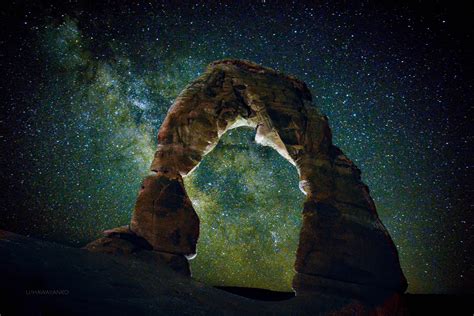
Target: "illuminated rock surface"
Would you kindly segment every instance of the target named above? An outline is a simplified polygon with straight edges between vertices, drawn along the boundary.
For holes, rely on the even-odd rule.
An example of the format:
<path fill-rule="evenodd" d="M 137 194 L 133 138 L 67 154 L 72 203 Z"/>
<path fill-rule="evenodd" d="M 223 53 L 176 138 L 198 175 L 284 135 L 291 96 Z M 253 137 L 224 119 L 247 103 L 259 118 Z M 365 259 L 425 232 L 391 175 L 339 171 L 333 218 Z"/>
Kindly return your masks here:
<path fill-rule="evenodd" d="M 196 252 L 196 244 L 199 234 L 199 219 L 193 208 L 189 199 L 185 192 L 181 177 L 177 175 L 173 178 L 157 175 L 153 175 L 144 179 L 138 196 L 130 227 L 136 234 L 146 239 L 152 246 L 155 250 L 182 255 L 194 256 Z"/>

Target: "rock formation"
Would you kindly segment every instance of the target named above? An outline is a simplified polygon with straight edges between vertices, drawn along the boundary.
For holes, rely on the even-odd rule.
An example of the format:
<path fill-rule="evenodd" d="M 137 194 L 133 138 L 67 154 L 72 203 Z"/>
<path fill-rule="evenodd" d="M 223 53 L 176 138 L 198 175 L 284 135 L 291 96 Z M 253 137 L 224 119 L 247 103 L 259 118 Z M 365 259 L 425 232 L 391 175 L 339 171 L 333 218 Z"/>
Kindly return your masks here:
<path fill-rule="evenodd" d="M 132 231 L 146 239 L 155 250 L 194 257 L 196 251 L 196 244 L 199 234 L 199 219 L 193 208 L 190 200 L 185 191 L 181 176 L 171 177 L 157 175 L 153 175 L 145 178 L 141 187 L 136 203 L 130 226 Z"/>
<path fill-rule="evenodd" d="M 159 131 L 158 146 L 151 167 L 154 174 L 145 180 L 137 200 L 130 227 L 131 233 L 144 239 L 156 251 L 182 256 L 194 256 L 199 232 L 199 220 L 184 189 L 182 178 L 194 170 L 205 155 L 215 147 L 219 139 L 227 130 L 241 126 L 248 126 L 256 129 L 255 142 L 273 148 L 297 168 L 300 180 L 300 188 L 306 195 L 303 212 L 303 219 L 295 266 L 296 274 L 292 285 L 298 295 L 312 295 L 316 293 L 334 293 L 349 297 L 366 297 L 376 293 L 403 293 L 408 285 L 400 267 L 397 251 L 387 231 L 379 219 L 367 186 L 361 181 L 360 170 L 333 143 L 327 117 L 321 114 L 312 103 L 312 96 L 304 82 L 250 62 L 238 60 L 224 60 L 211 63 L 205 73 L 185 88 L 171 107 Z"/>
<path fill-rule="evenodd" d="M 148 263 L 165 264 L 177 272 L 186 276 L 190 276 L 191 274 L 188 261 L 183 255 L 164 252 L 153 250 L 153 247 L 143 238 L 132 232 L 128 226 L 125 226 L 105 231 L 104 234 L 105 236 L 90 243 L 83 248 L 85 249 L 94 252 L 111 254 L 134 258 Z"/>

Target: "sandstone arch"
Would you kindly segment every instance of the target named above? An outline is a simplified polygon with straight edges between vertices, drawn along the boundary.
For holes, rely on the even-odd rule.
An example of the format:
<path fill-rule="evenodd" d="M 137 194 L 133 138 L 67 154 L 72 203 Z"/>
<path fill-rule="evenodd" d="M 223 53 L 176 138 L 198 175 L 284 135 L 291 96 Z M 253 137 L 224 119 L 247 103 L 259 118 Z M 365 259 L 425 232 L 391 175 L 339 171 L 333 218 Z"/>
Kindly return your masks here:
<path fill-rule="evenodd" d="M 295 265 L 294 289 L 299 295 L 317 292 L 362 296 L 380 291 L 395 292 L 404 292 L 407 284 L 400 267 L 397 251 L 387 231 L 379 219 L 367 186 L 361 181 L 359 169 L 333 143 L 327 118 L 312 105 L 312 96 L 305 83 L 297 79 L 247 61 L 233 60 L 224 60 L 211 63 L 205 73 L 185 88 L 170 109 L 159 131 L 158 146 L 151 167 L 153 174 L 145 179 L 136 203 L 129 231 L 146 240 L 154 250 L 176 256 L 194 257 L 199 233 L 199 220 L 185 191 L 182 178 L 194 170 L 204 156 L 212 150 L 220 138 L 227 130 L 240 126 L 250 126 L 256 129 L 255 141 L 263 145 L 272 147 L 297 168 L 300 180 L 300 188 L 306 195 L 303 211 L 303 219 Z"/>

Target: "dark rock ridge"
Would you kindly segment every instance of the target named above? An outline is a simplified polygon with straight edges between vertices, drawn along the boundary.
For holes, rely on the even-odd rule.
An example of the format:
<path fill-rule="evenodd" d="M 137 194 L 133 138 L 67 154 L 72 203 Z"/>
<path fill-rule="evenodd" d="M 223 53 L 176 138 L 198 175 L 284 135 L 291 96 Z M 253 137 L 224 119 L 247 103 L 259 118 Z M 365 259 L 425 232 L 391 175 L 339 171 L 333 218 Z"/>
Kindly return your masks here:
<path fill-rule="evenodd" d="M 158 263 L 164 263 L 174 270 L 186 276 L 191 276 L 188 260 L 182 255 L 157 251 L 143 238 L 138 236 L 130 230 L 128 226 L 111 229 L 104 232 L 105 237 L 101 238 L 90 243 L 83 248 L 85 249 L 94 252 L 106 253 L 128 257 L 133 257 L 150 263 L 154 262 Z"/>
<path fill-rule="evenodd" d="M 189 258 L 194 257 L 199 233 L 199 220 L 186 193 L 182 179 L 196 168 L 204 156 L 215 147 L 219 139 L 227 130 L 241 126 L 253 127 L 256 131 L 255 139 L 258 144 L 271 147 L 296 167 L 300 178 L 299 187 L 307 195 L 302 214 L 303 219 L 295 265 L 296 274 L 293 281 L 293 287 L 298 296 L 330 293 L 341 296 L 364 299 L 378 293 L 384 293 L 388 297 L 406 291 L 407 283 L 400 267 L 397 250 L 388 233 L 378 216 L 368 188 L 361 180 L 360 171 L 342 151 L 332 144 L 332 137 L 327 117 L 321 114 L 313 103 L 311 94 L 305 83 L 295 78 L 247 61 L 237 60 L 223 60 L 210 64 L 205 73 L 185 88 L 172 105 L 158 133 L 158 145 L 151 167 L 153 174 L 145 179 L 138 195 L 129 231 L 124 234 L 143 238 L 154 251 Z M 135 252 L 137 244 L 119 235 L 91 243 L 85 248 L 101 252 Z"/>

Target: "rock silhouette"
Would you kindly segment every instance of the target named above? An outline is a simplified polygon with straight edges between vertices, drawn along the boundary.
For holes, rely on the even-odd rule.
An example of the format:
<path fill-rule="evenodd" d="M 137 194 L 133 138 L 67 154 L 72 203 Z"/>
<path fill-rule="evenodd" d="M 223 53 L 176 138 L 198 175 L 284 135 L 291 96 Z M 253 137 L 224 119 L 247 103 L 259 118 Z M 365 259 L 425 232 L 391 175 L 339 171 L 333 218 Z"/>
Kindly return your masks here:
<path fill-rule="evenodd" d="M 103 253 L 123 256 L 140 260 L 150 264 L 165 264 L 175 271 L 186 276 L 190 276 L 191 274 L 188 262 L 184 255 L 175 254 L 153 250 L 153 247 L 143 238 L 138 236 L 130 230 L 129 226 L 124 226 L 109 230 L 104 232 L 105 237 L 96 240 L 90 243 L 83 248 L 91 252 Z"/>
<path fill-rule="evenodd" d="M 303 219 L 295 265 L 296 274 L 292 285 L 298 295 L 313 295 L 317 293 L 335 293 L 342 296 L 364 298 L 379 293 L 385 293 L 389 296 L 406 291 L 407 283 L 401 269 L 397 251 L 386 229 L 379 218 L 368 188 L 361 180 L 360 171 L 342 151 L 332 144 L 332 137 L 327 118 L 312 103 L 312 96 L 305 83 L 295 78 L 247 61 L 237 60 L 222 60 L 210 64 L 205 73 L 185 88 L 172 105 L 158 133 L 158 145 L 151 167 L 152 175 L 145 179 L 137 200 L 130 228 L 131 232 L 147 241 L 153 250 L 183 256 L 193 257 L 199 233 L 199 220 L 185 191 L 182 179 L 196 168 L 204 156 L 215 147 L 219 139 L 227 130 L 241 126 L 253 127 L 256 131 L 255 139 L 258 144 L 271 147 L 296 167 L 300 178 L 299 186 L 306 196 L 302 215 Z"/>

